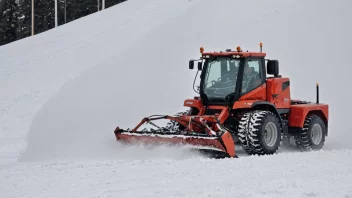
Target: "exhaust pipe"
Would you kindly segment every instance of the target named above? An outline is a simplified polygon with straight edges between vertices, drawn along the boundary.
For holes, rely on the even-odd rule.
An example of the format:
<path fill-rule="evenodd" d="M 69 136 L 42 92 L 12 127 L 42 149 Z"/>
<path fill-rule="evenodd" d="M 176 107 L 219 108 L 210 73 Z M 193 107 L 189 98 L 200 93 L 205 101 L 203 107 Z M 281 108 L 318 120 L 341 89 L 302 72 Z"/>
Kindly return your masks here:
<path fill-rule="evenodd" d="M 320 84 L 316 83 L 316 104 L 319 104 L 319 85 Z"/>

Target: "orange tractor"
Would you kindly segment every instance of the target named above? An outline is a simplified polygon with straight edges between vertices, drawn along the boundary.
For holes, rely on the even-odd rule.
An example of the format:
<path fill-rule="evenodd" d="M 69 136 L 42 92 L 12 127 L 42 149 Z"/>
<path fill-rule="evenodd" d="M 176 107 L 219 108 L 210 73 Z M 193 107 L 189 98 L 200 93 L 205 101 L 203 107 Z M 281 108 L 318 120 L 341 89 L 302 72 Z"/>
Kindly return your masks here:
<path fill-rule="evenodd" d="M 200 48 L 201 59 L 189 61 L 189 68 L 193 70 L 195 61 L 198 61 L 196 78 L 200 70 L 200 85 L 196 91 L 200 96 L 184 100 L 184 106 L 189 107 L 189 111 L 174 115 L 154 115 L 144 118 L 135 128 L 125 130 L 117 127 L 114 132 L 117 140 L 127 143 L 139 143 L 157 145 L 163 144 L 172 145 L 187 145 L 202 151 L 212 151 L 227 157 L 237 157 L 235 145 L 240 144 L 247 153 L 262 155 L 276 153 L 282 141 L 295 144 L 299 148 L 305 150 L 317 150 L 323 147 L 328 131 L 328 105 L 319 103 L 319 85 L 316 85 L 317 99 L 315 103 L 290 99 L 290 78 L 279 76 L 279 65 L 277 60 L 265 60 L 266 53 L 262 52 L 262 44 L 260 44 L 260 52 L 243 52 L 239 46 L 236 50 L 228 50 L 217 52 L 204 52 L 204 48 Z M 156 125 L 155 120 L 167 119 L 168 123 L 163 127 Z M 149 125 L 153 128 L 138 130 L 142 125 Z"/>

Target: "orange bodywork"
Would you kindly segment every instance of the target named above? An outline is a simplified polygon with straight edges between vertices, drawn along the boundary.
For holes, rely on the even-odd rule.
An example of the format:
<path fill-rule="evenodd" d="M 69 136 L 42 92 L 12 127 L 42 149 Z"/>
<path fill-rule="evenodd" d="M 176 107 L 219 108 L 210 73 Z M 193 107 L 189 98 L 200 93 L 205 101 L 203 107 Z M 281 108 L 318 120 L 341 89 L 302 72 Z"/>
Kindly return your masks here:
<path fill-rule="evenodd" d="M 258 101 L 259 100 L 243 100 L 239 101 L 236 101 L 233 106 L 233 109 L 238 109 L 247 108 L 251 108 L 254 103 Z"/>
<path fill-rule="evenodd" d="M 232 109 L 250 109 L 255 102 L 265 101 L 270 103 L 274 105 L 278 110 L 283 109 L 289 109 L 288 118 L 288 123 L 289 127 L 303 127 L 304 121 L 306 117 L 310 112 L 319 115 L 327 124 L 328 116 L 328 105 L 324 104 L 316 104 L 312 103 L 308 104 L 291 105 L 291 102 L 289 78 L 269 78 L 265 83 L 261 85 L 257 88 L 245 94 L 238 99 L 233 105 Z M 204 115 L 205 107 L 202 103 L 200 99 L 188 99 L 184 101 L 184 106 L 193 107 L 199 110 L 198 116 Z M 225 122 L 229 115 L 227 108 L 222 106 L 209 106 L 208 109 L 218 109 L 222 110 L 219 116 L 221 123 Z"/>
<path fill-rule="evenodd" d="M 289 86 L 286 87 L 282 84 L 289 81 L 289 79 L 287 78 L 278 78 L 274 79 L 268 79 L 265 84 L 264 84 L 253 90 L 242 96 L 239 100 L 235 102 L 233 107 L 234 109 L 241 108 L 249 108 L 252 104 L 253 103 L 257 101 L 266 101 L 272 104 L 277 108 L 290 108 L 290 91 Z M 283 87 L 285 88 L 283 91 Z"/>
<path fill-rule="evenodd" d="M 318 104 L 310 103 L 312 104 L 308 104 L 292 105 L 291 107 L 289 115 L 289 126 L 292 127 L 303 127 L 305 119 L 308 114 L 309 113 L 313 113 L 320 116 L 326 123 L 329 118 L 328 117 L 328 105 L 326 104 Z"/>
<path fill-rule="evenodd" d="M 290 86 L 290 82 L 289 78 L 268 78 L 266 83 L 251 91 L 240 97 L 238 101 L 235 102 L 232 108 L 235 109 L 250 109 L 255 102 L 265 101 L 275 106 L 275 108 L 279 110 L 282 109 L 288 110 L 288 127 L 303 127 L 304 122 L 308 114 L 311 113 L 318 115 L 327 123 L 328 119 L 328 105 L 324 104 L 313 104 L 315 103 L 303 104 L 291 105 Z"/>
<path fill-rule="evenodd" d="M 277 108 L 290 108 L 290 94 L 289 79 L 287 78 L 273 78 L 267 80 L 267 101 L 271 103 Z"/>
<path fill-rule="evenodd" d="M 184 102 L 184 106 L 187 107 L 193 107 L 199 110 L 200 111 L 202 110 L 203 106 L 202 102 L 200 101 L 202 100 L 196 99 L 186 99 Z"/>
<path fill-rule="evenodd" d="M 199 110 L 198 116 L 204 115 L 206 108 L 202 103 L 201 100 L 197 99 L 186 99 L 184 102 L 184 106 L 191 107 L 195 108 Z M 219 121 L 220 119 L 220 124 L 223 124 L 227 119 L 229 115 L 229 113 L 228 109 L 224 106 L 208 106 L 207 109 L 216 110 L 221 110 L 221 112 L 218 116 Z"/>
<path fill-rule="evenodd" d="M 213 110 L 221 110 L 221 112 L 218 116 L 216 113 L 216 116 L 219 120 L 221 125 L 222 124 L 227 120 L 227 119 L 229 115 L 229 113 L 228 109 L 224 106 L 208 106 L 207 110 L 208 109 Z M 204 115 L 206 109 L 205 106 L 199 114 L 201 115 Z"/>

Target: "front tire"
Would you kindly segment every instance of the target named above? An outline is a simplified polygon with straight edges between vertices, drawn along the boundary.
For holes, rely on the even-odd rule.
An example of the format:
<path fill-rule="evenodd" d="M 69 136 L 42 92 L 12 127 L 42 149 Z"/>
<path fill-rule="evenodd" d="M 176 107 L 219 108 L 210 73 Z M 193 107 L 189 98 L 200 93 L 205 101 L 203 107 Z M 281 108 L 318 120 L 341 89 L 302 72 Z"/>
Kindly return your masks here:
<path fill-rule="evenodd" d="M 260 155 L 273 154 L 277 151 L 280 145 L 281 139 L 281 129 L 280 125 L 279 120 L 275 114 L 269 111 L 255 111 L 249 112 L 244 114 L 239 123 L 239 139 L 241 143 L 244 150 L 249 154 L 256 154 Z"/>

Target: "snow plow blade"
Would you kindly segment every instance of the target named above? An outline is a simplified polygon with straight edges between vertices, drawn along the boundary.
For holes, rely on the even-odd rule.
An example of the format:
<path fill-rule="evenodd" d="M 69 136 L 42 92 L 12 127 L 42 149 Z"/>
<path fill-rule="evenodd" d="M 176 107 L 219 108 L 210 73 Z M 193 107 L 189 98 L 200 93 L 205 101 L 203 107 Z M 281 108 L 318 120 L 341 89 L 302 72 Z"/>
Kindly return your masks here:
<path fill-rule="evenodd" d="M 215 131 L 209 127 L 209 122 L 215 121 L 211 118 L 200 117 L 196 118 L 189 116 L 172 117 L 170 116 L 161 116 L 154 118 L 151 117 L 142 120 L 137 127 L 132 130 L 124 130 L 117 127 L 114 132 L 117 140 L 130 145 L 138 144 L 153 145 L 184 146 L 184 147 L 194 149 L 205 154 L 210 154 L 213 156 L 229 157 L 233 157 L 237 158 L 235 151 L 235 144 L 230 133 L 222 128 L 217 122 L 213 122 L 214 126 L 219 130 Z M 185 130 L 179 131 L 171 131 L 161 127 L 157 126 L 153 123 L 150 121 L 158 119 L 168 119 L 176 121 L 180 123 L 188 126 Z M 138 131 L 137 128 L 146 123 L 147 123 L 157 127 L 159 130 L 144 130 Z M 198 124 L 198 130 L 191 129 L 194 124 Z M 208 121 L 206 126 L 204 120 Z M 201 125 L 205 125 L 202 128 Z M 203 131 L 200 131 L 201 127 Z"/>

